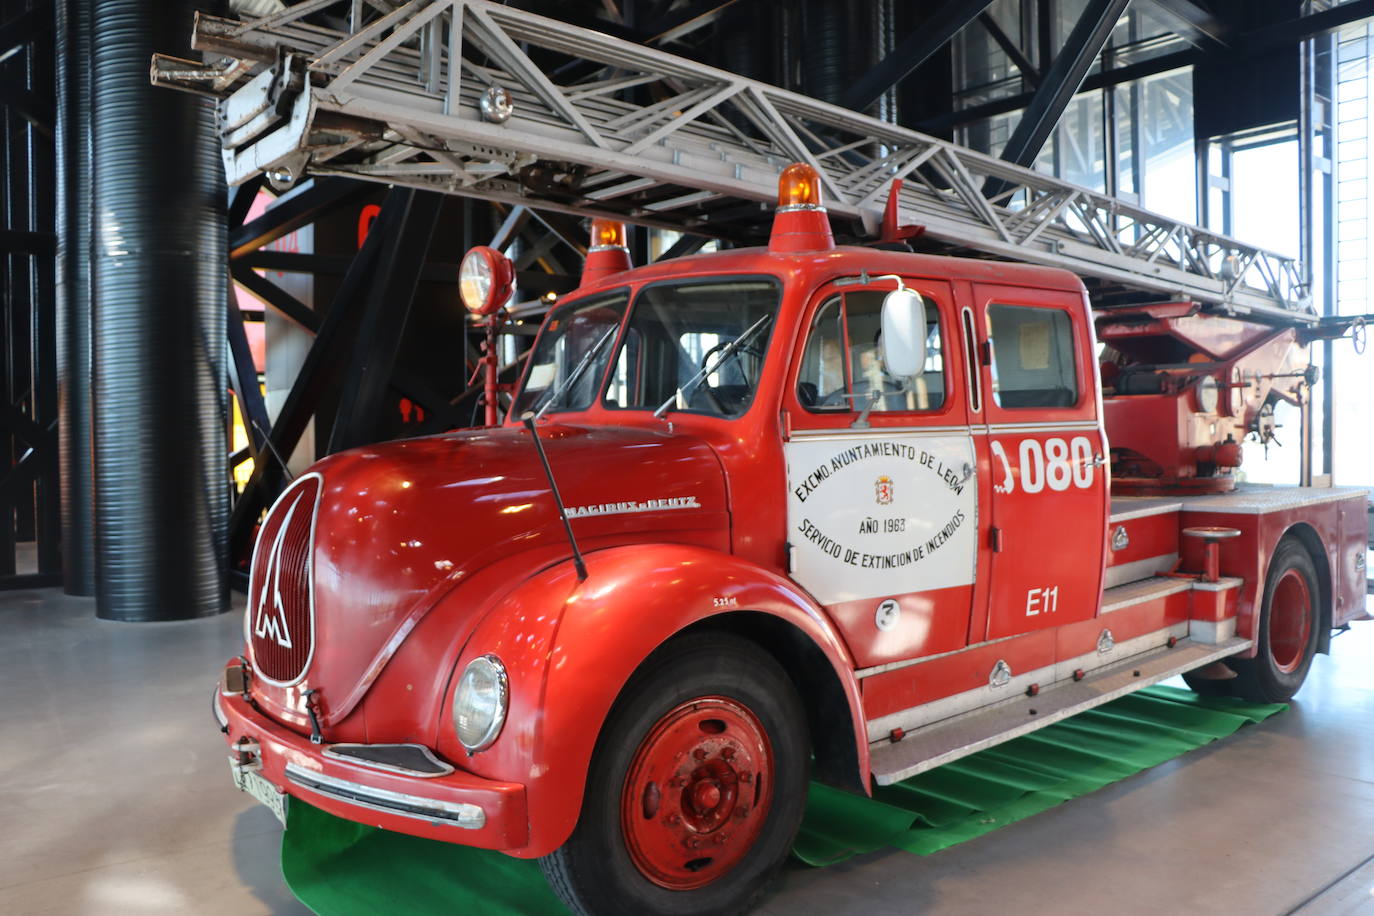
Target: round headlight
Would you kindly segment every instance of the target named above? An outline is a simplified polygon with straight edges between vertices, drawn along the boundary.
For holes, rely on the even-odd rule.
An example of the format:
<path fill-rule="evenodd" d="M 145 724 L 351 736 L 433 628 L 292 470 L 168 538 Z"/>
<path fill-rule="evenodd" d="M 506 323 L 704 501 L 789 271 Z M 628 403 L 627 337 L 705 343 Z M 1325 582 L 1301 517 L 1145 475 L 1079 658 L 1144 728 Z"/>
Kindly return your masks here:
<path fill-rule="evenodd" d="M 452 713 L 457 736 L 467 752 L 473 753 L 489 746 L 499 735 L 506 716 L 508 697 L 508 679 L 503 665 L 497 657 L 489 654 L 475 659 L 466 667 L 455 693 Z"/>
<path fill-rule="evenodd" d="M 504 254 L 488 246 L 479 246 L 470 250 L 462 260 L 459 271 L 459 285 L 460 297 L 465 307 L 475 315 L 490 315 L 497 311 L 510 296 L 514 278 L 514 266 Z"/>
<path fill-rule="evenodd" d="M 1219 386 L 1214 376 L 1203 376 L 1196 384 L 1196 400 L 1198 411 L 1205 413 L 1212 413 L 1217 411 L 1219 398 Z"/>

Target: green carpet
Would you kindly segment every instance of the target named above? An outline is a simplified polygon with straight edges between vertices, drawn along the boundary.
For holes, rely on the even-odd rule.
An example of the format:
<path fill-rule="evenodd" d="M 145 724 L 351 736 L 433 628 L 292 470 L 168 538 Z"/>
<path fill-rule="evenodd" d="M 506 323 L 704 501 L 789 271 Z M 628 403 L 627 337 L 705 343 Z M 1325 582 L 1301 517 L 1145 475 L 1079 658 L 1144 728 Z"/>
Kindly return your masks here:
<path fill-rule="evenodd" d="M 923 855 L 972 839 L 1185 753 L 1288 708 L 1283 704 L 1257 705 L 1224 698 L 1201 698 L 1184 689 L 1156 686 L 893 786 L 882 788 L 870 799 L 812 783 L 806 816 L 793 851 L 805 863 L 818 867 L 887 846 Z M 520 916 L 567 913 L 545 884 L 535 862 L 402 835 L 343 821 L 293 799 L 282 847 L 282 872 L 295 895 L 320 916 L 353 916 L 386 911 L 418 915 L 460 912 L 477 916 Z"/>

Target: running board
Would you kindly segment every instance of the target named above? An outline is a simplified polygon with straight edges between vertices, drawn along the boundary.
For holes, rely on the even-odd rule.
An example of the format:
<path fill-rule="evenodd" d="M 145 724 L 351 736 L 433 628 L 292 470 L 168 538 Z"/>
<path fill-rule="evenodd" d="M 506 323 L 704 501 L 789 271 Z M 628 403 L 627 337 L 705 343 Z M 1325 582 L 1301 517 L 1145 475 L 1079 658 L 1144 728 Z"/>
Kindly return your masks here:
<path fill-rule="evenodd" d="M 1020 696 L 908 732 L 902 740 L 873 748 L 871 755 L 871 770 L 878 785 L 889 785 L 1036 730 L 1174 676 L 1246 650 L 1253 641 L 1235 637 L 1219 645 L 1198 643 L 1188 639 L 1180 640 L 1173 649 L 1163 647 L 1140 654 L 1095 671 L 1080 682 L 1066 681 L 1045 689 L 1035 697 Z"/>

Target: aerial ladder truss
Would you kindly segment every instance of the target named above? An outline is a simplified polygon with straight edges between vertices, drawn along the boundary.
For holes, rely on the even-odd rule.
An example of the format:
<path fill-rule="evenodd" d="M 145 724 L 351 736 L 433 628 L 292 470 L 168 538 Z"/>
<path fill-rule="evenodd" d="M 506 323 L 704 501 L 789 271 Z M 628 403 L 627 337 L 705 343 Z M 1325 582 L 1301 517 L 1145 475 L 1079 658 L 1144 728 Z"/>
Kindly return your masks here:
<path fill-rule="evenodd" d="M 207 62 L 155 55 L 153 83 L 217 96 L 224 162 L 231 185 L 262 174 L 281 186 L 315 175 L 341 175 L 745 241 L 756 238 L 775 193 L 779 171 L 794 160 L 810 163 L 821 174 L 829 213 L 875 235 L 895 178 L 901 215 L 923 227 L 922 243 L 942 250 L 1064 267 L 1085 278 L 1099 306 L 1132 298 L 1191 300 L 1206 310 L 1281 325 L 1317 324 L 1298 261 L 906 128 L 625 40 L 482 0 L 414 0 L 395 7 L 380 0 L 303 0 L 281 12 L 246 22 L 198 14 L 191 43 Z"/>

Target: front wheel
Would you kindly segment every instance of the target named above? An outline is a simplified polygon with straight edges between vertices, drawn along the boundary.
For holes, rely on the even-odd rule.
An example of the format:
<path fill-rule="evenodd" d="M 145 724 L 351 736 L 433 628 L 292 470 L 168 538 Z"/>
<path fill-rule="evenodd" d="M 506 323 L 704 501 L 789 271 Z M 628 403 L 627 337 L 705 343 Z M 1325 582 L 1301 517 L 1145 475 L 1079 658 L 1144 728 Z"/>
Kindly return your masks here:
<path fill-rule="evenodd" d="M 574 912 L 592 916 L 745 912 L 764 889 L 786 857 L 803 815 L 810 756 L 804 712 L 788 676 L 773 658 L 748 641 L 725 634 L 697 634 L 677 639 L 653 655 L 631 681 L 605 724 L 594 755 L 579 822 L 568 842 L 540 862 L 552 887 Z"/>
<path fill-rule="evenodd" d="M 1248 659 L 1228 659 L 1227 663 L 1238 675 L 1231 683 L 1234 694 L 1253 702 L 1275 703 L 1288 701 L 1302 686 L 1315 654 L 1319 635 L 1319 583 L 1313 559 L 1297 539 L 1285 538 L 1276 548 L 1269 567 L 1257 630 L 1258 642 L 1256 657 Z"/>

